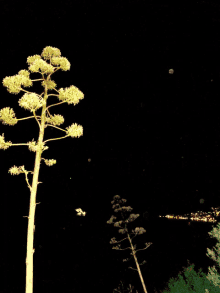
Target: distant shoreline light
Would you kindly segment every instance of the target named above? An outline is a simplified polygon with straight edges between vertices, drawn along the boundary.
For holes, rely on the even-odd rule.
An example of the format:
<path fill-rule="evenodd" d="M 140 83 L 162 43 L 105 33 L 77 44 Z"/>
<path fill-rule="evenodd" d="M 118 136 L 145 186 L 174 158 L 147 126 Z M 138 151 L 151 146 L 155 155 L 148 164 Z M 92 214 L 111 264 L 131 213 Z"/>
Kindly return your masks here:
<path fill-rule="evenodd" d="M 160 216 L 159 214 L 159 217 L 165 217 L 169 219 L 187 220 L 190 220 L 200 222 L 212 222 L 214 223 L 218 221 L 212 217 L 212 215 L 202 212 L 197 211 L 199 212 L 196 213 L 191 213 L 192 218 L 191 216 L 190 218 L 185 215 L 184 216 L 178 215 L 176 216 L 172 215 Z M 216 216 L 218 216 L 220 215 L 220 211 L 217 211 L 217 208 L 211 208 L 213 209 Z"/>
<path fill-rule="evenodd" d="M 189 219 L 193 221 L 202 222 L 216 222 L 216 220 L 212 218 L 199 218 L 191 217 L 193 218 L 181 217 L 169 215 L 165 215 L 167 216 L 158 216 L 161 217 L 165 217 L 169 219 L 185 220 L 189 220 Z"/>

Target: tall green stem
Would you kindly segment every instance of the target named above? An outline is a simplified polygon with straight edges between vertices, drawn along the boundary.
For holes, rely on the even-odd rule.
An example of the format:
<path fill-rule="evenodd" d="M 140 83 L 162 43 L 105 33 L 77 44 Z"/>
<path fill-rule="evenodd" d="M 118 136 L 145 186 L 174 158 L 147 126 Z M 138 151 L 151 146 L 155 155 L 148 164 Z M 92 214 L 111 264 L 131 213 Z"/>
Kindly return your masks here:
<path fill-rule="evenodd" d="M 41 157 L 43 145 L 43 141 L 45 125 L 46 107 L 46 103 L 43 106 L 41 116 L 41 120 L 40 131 L 38 141 L 38 147 L 36 152 L 35 163 L 33 178 L 32 183 L 29 212 L 28 223 L 27 240 L 27 244 L 26 267 L 26 293 L 33 293 L 33 261 L 34 247 L 33 249 L 34 241 L 34 233 L 35 227 L 34 223 L 35 219 L 36 201 L 37 188 L 38 182 L 39 173 Z M 47 96 L 45 93 L 45 97 Z M 46 101 L 46 97 L 45 100 Z"/>

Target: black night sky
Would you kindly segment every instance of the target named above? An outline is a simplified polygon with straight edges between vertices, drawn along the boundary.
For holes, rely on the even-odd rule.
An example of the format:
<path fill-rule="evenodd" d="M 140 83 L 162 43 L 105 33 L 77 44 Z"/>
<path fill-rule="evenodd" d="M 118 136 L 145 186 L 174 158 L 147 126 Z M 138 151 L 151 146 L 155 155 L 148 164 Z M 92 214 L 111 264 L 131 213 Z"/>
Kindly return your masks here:
<path fill-rule="evenodd" d="M 106 223 L 114 213 L 111 202 L 116 194 L 127 200 L 127 205 L 133 207 L 133 213 L 141 215 L 130 227 L 144 227 L 147 232 L 135 238 L 137 248 L 143 248 L 146 241 L 153 243 L 148 249 L 137 253 L 141 263 L 144 259 L 148 262 L 141 267 L 148 293 L 164 289 L 170 278 L 176 276 L 187 263 L 187 259 L 206 270 L 212 263 L 206 256 L 206 247 L 213 244 L 207 233 L 213 226 L 209 223 L 193 223 L 189 227 L 186 221 L 173 221 L 159 218 L 159 215 L 188 213 L 220 206 L 219 168 L 220 164 L 220 34 L 220 1 L 203 1 L 199 0 L 181 1 L 124 0 L 118 1 L 85 0 L 56 2 L 52 1 L 24 1 L 2 1 L 0 14 L 1 24 L 1 81 L 7 76 L 13 76 L 23 69 L 28 70 L 27 57 L 41 54 L 46 46 L 58 48 L 71 64 L 70 71 L 58 71 L 51 77 L 57 84 L 57 89 L 77 86 L 84 94 L 84 99 L 76 105 L 63 104 L 51 108 L 51 114 L 61 114 L 66 121 L 60 127 L 64 129 L 74 123 L 83 125 L 83 136 L 79 138 L 69 138 L 48 142 L 49 149 L 41 155 L 47 159 L 55 159 L 57 164 L 48 168 L 42 160 L 39 178 L 35 222 L 36 228 L 34 238 L 34 293 L 65 292 L 99 292 L 112 293 L 121 280 L 125 280 L 126 288 L 130 283 L 141 293 L 143 289 L 137 272 L 127 268 L 135 265 L 134 261 L 122 262 L 123 258 L 129 257 L 129 252 L 112 251 L 111 238 L 122 239 L 124 235 L 118 234 L 118 228 Z M 29 151 L 28 146 L 12 146 L 6 150 L 0 150 L 1 165 L 2 225 L 1 271 L 4 271 L 0 293 L 25 292 L 25 270 L 27 223 L 30 193 L 25 180 L 25 175 L 12 176 L 7 171 L 13 166 L 24 166 L 27 171 L 34 171 L 35 153 Z M 20 121 L 14 126 L 0 124 L 0 136 L 4 132 L 5 141 L 24 143 L 38 139 L 38 125 L 34 119 Z M 7 107 L 13 108 L 18 119 L 33 115 L 18 105 L 18 101 L 24 93 L 10 94 L 1 82 L 0 93 L 0 109 Z M 63 132 L 47 126 L 44 139 L 63 137 Z M 44 90 L 40 82 L 35 82 L 33 87 L 23 89 L 39 93 Z M 41 73 L 30 73 L 31 80 L 41 78 Z M 86 211 L 86 216 L 77 216 L 76 208 Z M 52 96 L 48 104 L 54 104 L 60 100 Z M 174 73 L 169 75 L 169 69 L 173 69 Z M 130 245 L 127 240 L 122 247 Z M 33 175 L 28 175 L 31 183 Z"/>

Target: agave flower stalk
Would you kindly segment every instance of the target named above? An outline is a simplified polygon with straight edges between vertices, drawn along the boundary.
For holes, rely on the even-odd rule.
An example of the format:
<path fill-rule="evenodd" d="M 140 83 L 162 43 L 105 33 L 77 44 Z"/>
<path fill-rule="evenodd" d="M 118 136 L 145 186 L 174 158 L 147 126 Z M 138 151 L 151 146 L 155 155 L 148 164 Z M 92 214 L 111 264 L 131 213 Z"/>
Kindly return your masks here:
<path fill-rule="evenodd" d="M 147 243 L 145 243 L 146 247 L 142 249 L 135 250 L 136 246 L 132 244 L 132 239 L 138 235 L 145 233 L 147 231 L 142 227 L 137 227 L 129 234 L 127 227 L 128 222 L 133 222 L 138 216 L 139 218 L 139 214 L 130 214 L 129 218 L 125 220 L 123 213 L 125 211 L 129 211 L 129 212 L 133 210 L 130 206 L 121 206 L 120 204 L 127 201 L 126 199 L 121 199 L 120 201 L 120 197 L 119 195 L 115 195 L 113 201 L 111 202 L 113 206 L 111 207 L 113 208 L 115 212 L 121 212 L 121 217 L 122 215 L 123 220 L 114 223 L 114 226 L 122 228 L 118 232 L 122 234 L 127 234 L 127 237 L 117 242 L 115 237 L 111 238 L 110 244 L 113 244 L 121 242 L 127 239 L 128 239 L 130 243 L 130 247 L 129 247 L 122 249 L 120 248 L 120 244 L 111 249 L 122 250 L 130 249 L 133 252 L 129 253 L 133 256 L 137 269 L 130 267 L 128 268 L 138 271 L 139 275 L 143 288 L 144 292 L 147 293 L 147 291 L 143 277 L 141 272 L 140 265 L 142 265 L 147 262 L 146 261 L 142 262 L 139 266 L 138 260 L 136 254 L 137 251 L 147 249 L 152 244 L 151 242 Z M 112 215 L 110 219 L 110 220 L 107 221 L 108 224 L 112 224 L 114 219 L 118 218 Z M 120 226 L 123 222 L 125 226 L 125 228 L 124 228 Z M 123 259 L 123 261 L 127 261 L 131 259 L 132 257 L 129 259 Z M 131 238 L 130 234 L 136 235 Z"/>
<path fill-rule="evenodd" d="M 43 151 L 47 150 L 49 146 L 45 146 L 45 143 L 54 140 L 62 139 L 68 137 L 79 137 L 83 135 L 83 127 L 75 123 L 68 127 L 65 130 L 59 127 L 64 121 L 64 117 L 58 114 L 52 115 L 49 110 L 50 107 L 65 103 L 77 105 L 80 100 L 84 98 L 84 94 L 75 86 L 70 86 L 69 88 L 56 90 L 56 83 L 51 79 L 51 75 L 60 69 L 66 71 L 70 69 L 70 63 L 66 58 L 62 57 L 59 49 L 50 46 L 45 47 L 41 55 L 36 55 L 28 57 L 26 62 L 30 65 L 29 70 L 36 73 L 41 73 L 42 78 L 33 80 L 30 79 L 30 72 L 27 70 L 20 70 L 17 75 L 3 78 L 3 84 L 11 94 L 17 94 L 21 91 L 25 92 L 25 93 L 18 102 L 21 107 L 33 113 L 33 116 L 17 119 L 12 108 L 7 107 L 0 110 L 0 120 L 3 124 L 14 125 L 19 121 L 34 118 L 39 126 L 38 142 L 37 143 L 33 140 L 27 143 L 12 144 L 11 141 L 5 142 L 4 133 L 0 136 L 0 149 L 5 150 L 11 146 L 27 145 L 30 151 L 36 152 L 35 158 L 34 171 L 26 171 L 23 165 L 19 167 L 14 166 L 9 169 L 10 175 L 18 175 L 21 173 L 25 173 L 25 179 L 30 190 L 30 201 L 28 221 L 27 242 L 26 269 L 26 293 L 33 293 L 33 274 L 34 234 L 35 226 L 34 222 L 35 218 L 37 188 L 38 184 L 43 182 L 38 182 L 41 160 L 43 160 L 48 167 L 56 164 L 56 160 L 52 159 L 46 159 L 42 157 Z M 65 132 L 65 136 L 50 139 L 43 141 L 45 129 L 47 126 L 53 127 L 62 131 Z M 33 81 L 42 81 L 41 85 L 45 88 L 41 95 L 23 89 L 21 86 L 30 87 L 33 85 Z M 50 96 L 55 96 L 61 101 L 58 103 L 47 106 L 47 101 Z M 28 173 L 33 173 L 32 184 L 29 183 L 28 177 Z M 48 94 L 48 90 L 55 90 L 57 94 Z M 36 115 L 36 111 L 41 108 L 41 116 Z M 49 59 L 49 64 L 45 61 Z"/>

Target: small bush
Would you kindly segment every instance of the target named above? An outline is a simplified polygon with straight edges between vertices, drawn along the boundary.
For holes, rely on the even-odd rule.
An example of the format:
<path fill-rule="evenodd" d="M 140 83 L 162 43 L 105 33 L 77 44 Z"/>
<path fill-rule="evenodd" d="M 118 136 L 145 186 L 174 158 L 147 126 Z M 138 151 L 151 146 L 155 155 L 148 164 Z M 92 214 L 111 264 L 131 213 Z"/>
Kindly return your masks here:
<path fill-rule="evenodd" d="M 203 273 L 201 267 L 198 272 L 198 274 L 194 269 L 194 264 L 186 268 L 184 267 L 183 273 L 183 277 L 181 272 L 176 279 L 172 278 L 171 278 L 168 284 L 168 288 L 167 289 L 162 292 L 164 293 L 220 293 L 220 292 L 219 288 L 210 283 L 205 273 Z"/>

